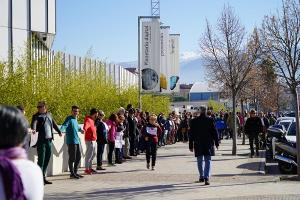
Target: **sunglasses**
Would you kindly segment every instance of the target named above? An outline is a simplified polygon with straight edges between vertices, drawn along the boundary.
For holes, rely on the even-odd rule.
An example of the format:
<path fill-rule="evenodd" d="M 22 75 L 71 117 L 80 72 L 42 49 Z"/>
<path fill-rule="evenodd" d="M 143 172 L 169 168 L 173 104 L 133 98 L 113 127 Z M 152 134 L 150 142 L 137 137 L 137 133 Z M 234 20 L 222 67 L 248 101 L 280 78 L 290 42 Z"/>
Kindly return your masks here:
<path fill-rule="evenodd" d="M 37 106 L 37 108 L 43 108 L 45 106 Z"/>

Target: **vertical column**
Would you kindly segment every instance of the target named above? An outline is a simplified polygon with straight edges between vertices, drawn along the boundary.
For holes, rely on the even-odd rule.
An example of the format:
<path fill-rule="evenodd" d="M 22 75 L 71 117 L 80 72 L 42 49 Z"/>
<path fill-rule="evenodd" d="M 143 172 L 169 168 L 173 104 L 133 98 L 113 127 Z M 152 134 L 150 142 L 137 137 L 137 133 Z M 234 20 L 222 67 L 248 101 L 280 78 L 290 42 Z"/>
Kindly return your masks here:
<path fill-rule="evenodd" d="M 11 73 L 13 69 L 13 19 L 12 0 L 8 0 L 8 42 L 9 40 L 8 47 L 8 57 L 10 58 L 8 58 L 10 66 L 9 70 L 10 70 Z"/>

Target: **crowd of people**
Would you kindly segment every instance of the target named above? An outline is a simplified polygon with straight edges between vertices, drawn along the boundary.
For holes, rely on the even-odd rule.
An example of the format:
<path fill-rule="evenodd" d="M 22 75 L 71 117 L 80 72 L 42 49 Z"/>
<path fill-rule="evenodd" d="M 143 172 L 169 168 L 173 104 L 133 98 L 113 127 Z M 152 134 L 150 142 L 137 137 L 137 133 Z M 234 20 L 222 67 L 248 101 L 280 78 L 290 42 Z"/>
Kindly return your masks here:
<path fill-rule="evenodd" d="M 155 170 L 157 149 L 166 145 L 171 145 L 177 142 L 189 142 L 190 151 L 195 152 L 200 176 L 199 181 L 209 185 L 211 158 L 214 154 L 213 146 L 218 147 L 223 139 L 228 139 L 232 137 L 234 127 L 236 127 L 240 137 L 243 132 L 248 136 L 251 150 L 251 157 L 255 156 L 253 143 L 256 143 L 256 156 L 259 156 L 259 147 L 263 146 L 267 128 L 276 122 L 276 117 L 271 114 L 266 115 L 262 112 L 257 115 L 255 110 L 242 114 L 238 111 L 236 120 L 233 120 L 232 113 L 228 112 L 215 113 L 210 109 L 203 108 L 198 112 L 193 113 L 185 112 L 178 114 L 174 112 L 170 113 L 165 117 L 164 112 L 156 115 L 133 108 L 130 103 L 126 108 L 120 107 L 116 113 L 111 113 L 107 118 L 102 110 L 92 108 L 89 113 L 84 119 L 83 127 L 79 126 L 78 119 L 80 108 L 75 105 L 71 107 L 71 112 L 59 128 L 50 112 L 48 112 L 46 102 L 42 101 L 37 104 L 37 111 L 32 117 L 30 127 L 24 116 L 25 112 L 23 107 L 0 106 L 0 132 L 1 136 L 0 147 L 0 191 L 0 199 L 13 199 L 17 195 L 31 200 L 32 195 L 37 197 L 43 195 L 42 184 L 53 184 L 46 177 L 47 169 L 52 153 L 51 148 L 55 130 L 61 137 L 65 134 L 69 157 L 68 163 L 71 179 L 80 179 L 84 177 L 78 170 L 82 154 L 80 144 L 84 142 L 86 146 L 84 175 L 91 175 L 100 170 L 106 170 L 103 164 L 104 153 L 107 145 L 107 166 L 114 166 L 130 160 L 142 153 L 146 153 L 146 169 Z M 37 163 L 41 170 L 37 169 L 36 165 L 26 159 L 29 146 L 36 147 L 38 158 Z M 30 144 L 30 134 L 38 134 L 36 144 Z M 30 184 L 27 179 L 33 173 L 34 187 L 30 189 Z M 84 141 L 80 140 L 79 133 L 84 134 Z M 97 165 L 93 169 L 93 161 L 96 157 Z M 33 193 L 34 188 L 39 188 L 40 193 Z"/>

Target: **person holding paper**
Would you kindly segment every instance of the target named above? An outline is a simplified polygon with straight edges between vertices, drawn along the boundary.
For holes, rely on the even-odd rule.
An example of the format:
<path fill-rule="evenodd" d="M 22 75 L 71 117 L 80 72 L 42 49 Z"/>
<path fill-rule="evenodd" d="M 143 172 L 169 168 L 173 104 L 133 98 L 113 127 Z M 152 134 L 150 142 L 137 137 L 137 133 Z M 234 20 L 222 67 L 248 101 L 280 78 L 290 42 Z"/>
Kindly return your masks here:
<path fill-rule="evenodd" d="M 162 132 L 162 131 L 158 123 L 157 122 L 157 117 L 155 114 L 151 114 L 149 118 L 149 121 L 146 126 L 143 127 L 142 132 L 143 135 L 145 140 L 146 146 L 146 159 L 147 163 L 146 165 L 147 169 L 150 169 L 150 158 L 152 158 L 151 169 L 154 170 L 155 168 L 157 151 L 158 137 Z"/>

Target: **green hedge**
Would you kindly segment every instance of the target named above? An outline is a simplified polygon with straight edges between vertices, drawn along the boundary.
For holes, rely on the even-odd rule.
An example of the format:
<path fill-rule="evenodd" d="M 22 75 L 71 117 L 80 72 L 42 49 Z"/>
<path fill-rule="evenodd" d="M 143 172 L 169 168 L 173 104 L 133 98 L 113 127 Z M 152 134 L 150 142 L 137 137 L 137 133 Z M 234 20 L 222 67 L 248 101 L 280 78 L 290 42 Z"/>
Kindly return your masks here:
<path fill-rule="evenodd" d="M 52 64 L 49 64 L 45 58 L 37 61 L 32 61 L 29 65 L 24 57 L 14 63 L 14 68 L 13 72 L 9 72 L 10 66 L 6 63 L 0 63 L 0 104 L 11 105 L 16 105 L 23 104 L 26 110 L 26 116 L 30 121 L 32 115 L 37 111 L 36 106 L 38 101 L 44 100 L 47 102 L 50 113 L 51 112 L 58 123 L 62 123 L 66 116 L 70 114 L 70 109 L 72 105 L 78 105 L 81 110 L 79 121 L 82 122 L 84 117 L 89 111 L 93 107 L 103 110 L 107 116 L 111 113 L 116 111 L 120 106 L 125 107 L 130 103 L 136 108 L 138 105 L 138 92 L 137 87 L 123 88 L 118 88 L 105 78 L 105 70 L 100 70 L 96 73 L 67 71 L 61 62 L 59 55 Z M 143 95 L 142 99 L 143 103 L 143 110 L 155 113 L 164 112 L 169 112 L 169 98 L 164 96 Z"/>

